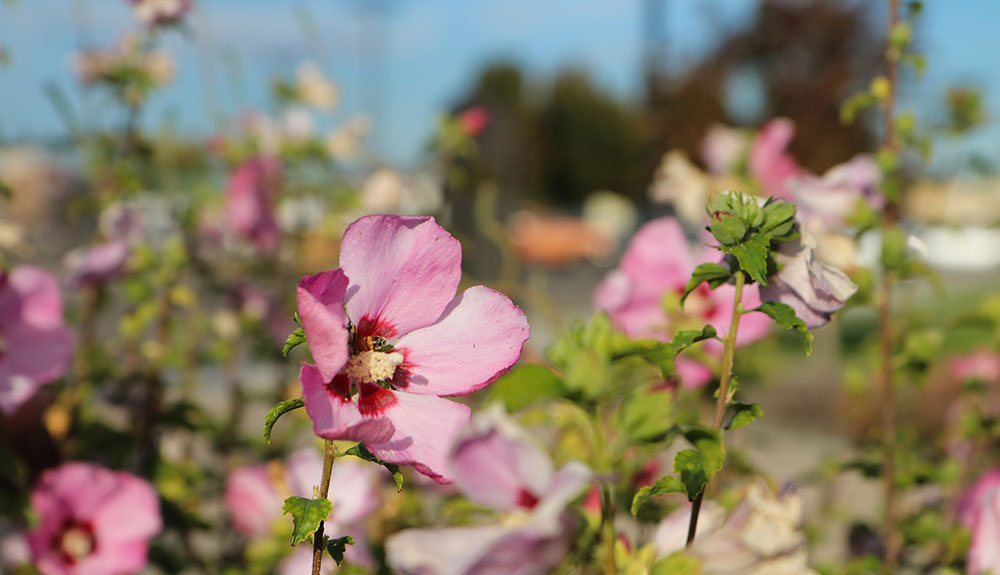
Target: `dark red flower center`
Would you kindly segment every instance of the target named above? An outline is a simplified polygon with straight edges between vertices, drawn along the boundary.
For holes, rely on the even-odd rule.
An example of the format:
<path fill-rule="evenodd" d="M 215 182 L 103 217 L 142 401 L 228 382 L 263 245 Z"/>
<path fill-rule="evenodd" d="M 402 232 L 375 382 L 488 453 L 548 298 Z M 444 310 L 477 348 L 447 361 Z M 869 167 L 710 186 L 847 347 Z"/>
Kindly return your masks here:
<path fill-rule="evenodd" d="M 52 547 L 63 559 L 67 563 L 71 565 L 93 553 L 97 545 L 94 529 L 90 522 L 77 522 L 67 519 L 62 529 L 58 530 L 54 536 L 52 543 Z"/>

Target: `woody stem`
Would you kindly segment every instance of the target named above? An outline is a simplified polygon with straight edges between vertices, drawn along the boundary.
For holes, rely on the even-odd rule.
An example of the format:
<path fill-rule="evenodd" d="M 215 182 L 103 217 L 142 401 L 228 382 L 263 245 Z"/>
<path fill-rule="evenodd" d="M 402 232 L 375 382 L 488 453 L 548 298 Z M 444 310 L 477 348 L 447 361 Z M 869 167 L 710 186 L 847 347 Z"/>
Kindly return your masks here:
<path fill-rule="evenodd" d="M 338 454 L 337 450 L 332 441 L 326 440 L 324 443 L 324 462 L 322 476 L 319 488 L 319 494 L 321 498 L 327 498 L 329 492 L 332 467 L 334 460 Z M 325 545 L 324 522 L 320 522 L 318 527 L 314 534 L 313 541 L 313 550 L 312 575 L 320 575 L 322 561 Z"/>

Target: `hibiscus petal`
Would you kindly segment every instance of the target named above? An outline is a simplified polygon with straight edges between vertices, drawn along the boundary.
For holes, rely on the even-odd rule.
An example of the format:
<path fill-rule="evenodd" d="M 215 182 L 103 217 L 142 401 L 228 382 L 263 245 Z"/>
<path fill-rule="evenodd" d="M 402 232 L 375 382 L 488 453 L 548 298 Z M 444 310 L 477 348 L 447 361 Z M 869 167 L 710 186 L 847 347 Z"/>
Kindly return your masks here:
<path fill-rule="evenodd" d="M 383 442 L 393 437 L 393 423 L 385 417 L 366 417 L 361 414 L 356 403 L 334 391 L 326 382 L 318 368 L 312 365 L 304 364 L 300 372 L 300 379 L 302 386 L 303 398 L 307 412 L 312 421 L 315 434 L 326 439 L 334 440 L 338 439 L 371 442 Z"/>
<path fill-rule="evenodd" d="M 437 323 L 405 335 L 397 342 L 396 349 L 404 354 L 408 375 L 405 379 L 406 391 L 419 394 L 450 395 L 467 394 L 486 386 L 509 369 L 520 356 L 523 344 L 529 338 L 529 327 L 525 315 L 507 296 L 483 286 L 475 286 L 456 297 Z"/>
<path fill-rule="evenodd" d="M 337 269 L 310 276 L 303 277 L 300 281 L 297 290 L 298 315 L 308 342 L 310 351 L 322 376 L 323 382 L 330 381 L 341 370 L 346 363 L 349 357 L 347 319 L 344 309 L 344 299 L 348 284 L 348 279 L 342 270 Z"/>
<path fill-rule="evenodd" d="M 552 480 L 552 465 L 548 456 L 499 407 L 479 414 L 474 418 L 469 432 L 456 442 L 451 455 L 451 468 L 456 481 L 470 499 L 495 509 L 507 511 L 519 508 L 533 508 Z"/>
<path fill-rule="evenodd" d="M 116 472 L 115 475 L 118 480 L 114 493 L 104 501 L 92 520 L 95 530 L 100 536 L 101 542 L 118 543 L 149 538 L 159 532 L 162 526 L 159 510 L 159 501 L 155 492 L 147 482 L 121 472 Z"/>
<path fill-rule="evenodd" d="M 649 286 L 650 290 L 659 295 L 672 288 L 684 288 L 694 267 L 687 238 L 679 222 L 674 218 L 661 218 L 652 221 L 643 226 L 632 239 L 622 259 L 620 266 L 621 270 L 638 284 Z"/>
<path fill-rule="evenodd" d="M 405 217 L 390 215 L 374 215 L 361 218 L 349 226 L 344 235 L 341 246 L 340 265 L 351 281 L 346 308 L 356 325 L 374 321 L 383 329 L 379 335 L 391 337 L 430 325 L 437 319 L 455 295 L 461 274 L 461 245 L 430 217 Z"/>
<path fill-rule="evenodd" d="M 458 574 L 467 575 L 469 567 L 511 532 L 512 528 L 502 525 L 491 525 L 478 527 L 432 528 L 404 530 L 389 537 L 386 542 L 386 552 L 388 562 L 399 575 L 451 575 Z"/>
<path fill-rule="evenodd" d="M 391 438 L 382 442 L 365 442 L 367 447 L 377 456 L 384 461 L 397 464 L 412 464 L 416 470 L 440 483 L 451 482 L 447 456 L 450 448 L 461 429 L 468 423 L 471 411 L 468 406 L 435 396 L 410 394 L 405 392 L 396 392 L 397 402 L 385 409 L 384 414 L 392 423 L 393 433 Z"/>
<path fill-rule="evenodd" d="M 12 322 L 22 322 L 38 328 L 50 328 L 62 325 L 62 303 L 58 283 L 53 275 L 44 269 L 32 266 L 18 266 L 6 276 L 6 286 L 0 286 L 2 293 L 0 297 L 0 323 L 7 325 Z"/>

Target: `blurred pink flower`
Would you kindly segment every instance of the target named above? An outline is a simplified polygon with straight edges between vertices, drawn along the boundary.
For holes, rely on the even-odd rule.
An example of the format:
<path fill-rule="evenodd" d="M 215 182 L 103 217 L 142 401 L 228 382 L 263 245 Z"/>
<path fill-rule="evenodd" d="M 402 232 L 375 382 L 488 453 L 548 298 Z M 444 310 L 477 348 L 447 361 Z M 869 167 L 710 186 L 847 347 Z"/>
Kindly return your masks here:
<path fill-rule="evenodd" d="M 760 296 L 765 301 L 775 301 L 790 305 L 809 328 L 819 327 L 827 323 L 835 312 L 842 308 L 847 300 L 857 291 L 857 286 L 841 271 L 825 264 L 815 257 L 815 242 L 804 232 L 802 237 L 795 241 L 782 243 L 775 257 L 779 268 L 778 272 L 768 278 L 769 285 L 760 288 Z"/>
<path fill-rule="evenodd" d="M 129 0 L 133 7 L 133 14 L 137 21 L 147 27 L 154 27 L 175 24 L 189 11 L 192 5 L 191 0 Z"/>
<path fill-rule="evenodd" d="M 152 487 L 144 480 L 124 472 L 110 470 L 88 463 L 68 463 L 58 468 L 46 471 L 31 495 L 31 505 L 38 518 L 38 525 L 28 535 L 28 542 L 35 565 L 43 575 L 127 575 L 137 573 L 146 563 L 149 540 L 161 530 L 161 521 L 158 498 Z"/>
<path fill-rule="evenodd" d="M 590 470 L 583 463 L 571 462 L 555 472 L 549 456 L 539 449 L 530 436 L 497 407 L 477 415 L 452 448 L 449 460 L 458 487 L 470 500 L 508 514 L 509 520 L 482 526 L 410 529 L 391 535 L 386 544 L 388 562 L 402 575 L 533 575 L 548 572 L 565 557 L 571 542 L 570 518 L 565 512 L 568 504 L 582 492 L 593 478 Z"/>
<path fill-rule="evenodd" d="M 680 298 L 696 265 L 710 260 L 711 256 L 706 250 L 700 259 L 693 256 L 689 243 L 679 222 L 673 218 L 659 218 L 641 227 L 627 248 L 617 269 L 609 273 L 598 286 L 594 295 L 594 306 L 608 313 L 616 327 L 631 337 L 649 337 L 668 342 L 675 330 L 684 329 L 700 329 L 703 324 L 712 325 L 722 337 L 728 331 L 735 292 L 734 286 L 724 285 L 712 291 L 704 283 L 689 296 L 683 310 L 672 316 L 668 315 L 662 302 L 670 295 Z M 770 328 L 770 319 L 760 314 L 748 314 L 741 319 L 736 345 L 745 345 L 763 338 Z M 698 387 L 711 379 L 711 369 L 689 359 L 679 358 L 677 364 L 678 376 L 685 387 Z M 751 285 L 744 289 L 742 303 L 747 310 L 757 307 L 760 303 L 757 285 Z M 703 349 L 721 355 L 721 348 L 709 340 Z"/>
<path fill-rule="evenodd" d="M 281 165 L 277 159 L 265 157 L 256 157 L 241 164 L 230 174 L 227 189 L 226 213 L 228 226 L 234 234 L 242 239 L 250 242 L 260 251 L 266 253 L 274 251 L 279 240 L 279 231 L 274 212 L 278 183 L 281 173 Z"/>
<path fill-rule="evenodd" d="M 34 395 L 38 388 L 59 378 L 65 373 L 70 363 L 73 336 L 63 321 L 61 295 L 56 279 L 48 272 L 40 268 L 21 265 L 9 272 L 0 272 L 0 366 L 0 411 L 11 413 Z"/>
<path fill-rule="evenodd" d="M 349 226 L 342 240 L 339 269 L 302 278 L 298 287 L 298 312 L 315 365 L 302 365 L 301 378 L 304 400 L 316 434 L 323 438 L 361 441 L 384 462 L 413 465 L 418 471 L 442 483 L 450 481 L 445 459 L 450 441 L 469 419 L 469 407 L 440 397 L 470 393 L 491 383 L 516 362 L 530 331 L 524 313 L 503 294 L 479 285 L 455 296 L 461 272 L 461 245 L 430 217 L 364 216 Z"/>
<path fill-rule="evenodd" d="M 133 245 L 140 239 L 143 231 L 142 216 L 136 208 L 119 203 L 113 203 L 100 214 L 99 227 L 104 241 L 99 243 L 74 249 L 66 255 L 64 262 L 67 269 L 70 283 L 77 286 L 103 283 L 115 277 L 122 271 L 132 252 Z"/>
<path fill-rule="evenodd" d="M 995 384 L 1000 382 L 1000 354 L 987 349 L 980 349 L 969 354 L 952 358 L 948 364 L 948 372 L 952 379 L 959 381 L 976 380 L 985 384 Z"/>
<path fill-rule="evenodd" d="M 787 186 L 794 198 L 797 208 L 797 219 L 806 224 L 817 223 L 828 229 L 838 229 L 848 225 L 848 220 L 857 207 L 858 203 L 863 201 L 876 210 L 880 210 L 886 200 L 878 187 L 881 182 L 881 171 L 873 157 L 866 155 L 857 155 L 848 162 L 834 166 L 821 177 L 805 173 L 790 179 Z"/>
<path fill-rule="evenodd" d="M 994 469 L 983 475 L 972 488 L 960 499 L 959 517 L 963 524 L 973 532 L 967 563 L 967 571 L 969 575 L 981 575 L 1000 572 L 1000 469 Z"/>
<path fill-rule="evenodd" d="M 716 124 L 711 127 L 702 140 L 700 150 L 706 166 L 711 173 L 718 175 L 729 174 L 737 168 L 746 155 L 749 139 L 747 133 L 741 130 L 720 124 Z"/>
<path fill-rule="evenodd" d="M 274 524 L 281 517 L 284 500 L 287 496 L 313 497 L 313 486 L 319 483 L 324 461 L 315 449 L 303 448 L 290 455 L 283 466 L 279 464 L 252 464 L 234 470 L 227 478 L 224 502 L 236 529 L 250 538 L 262 538 L 270 534 Z M 332 504 L 332 511 L 326 523 L 326 533 L 333 538 L 348 534 L 355 538 L 355 545 L 347 548 L 346 558 L 353 563 L 369 567 L 374 564 L 360 523 L 375 510 L 378 503 L 375 487 L 377 469 L 371 465 L 348 458 L 337 459 L 331 471 L 331 485 L 335 486 L 329 497 Z M 295 552 L 282 565 L 281 573 L 292 573 L 301 553 Z"/>
<path fill-rule="evenodd" d="M 760 184 L 763 195 L 787 199 L 791 199 L 791 192 L 788 188 L 789 180 L 803 171 L 794 158 L 785 151 L 794 135 L 795 127 L 791 120 L 784 118 L 777 118 L 766 124 L 755 137 L 750 147 L 748 158 L 749 174 Z"/>
<path fill-rule="evenodd" d="M 473 138 L 479 136 L 489 125 L 491 121 L 491 117 L 488 110 L 484 107 L 480 106 L 476 106 L 467 109 L 460 113 L 457 117 L 459 125 L 464 133 Z"/>

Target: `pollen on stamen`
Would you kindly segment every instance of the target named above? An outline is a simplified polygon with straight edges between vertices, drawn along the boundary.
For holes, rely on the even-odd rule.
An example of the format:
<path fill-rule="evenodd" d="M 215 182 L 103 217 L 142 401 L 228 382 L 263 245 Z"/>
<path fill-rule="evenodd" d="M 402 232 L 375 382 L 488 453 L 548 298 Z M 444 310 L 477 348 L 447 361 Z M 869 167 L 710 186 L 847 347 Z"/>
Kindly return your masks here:
<path fill-rule="evenodd" d="M 384 352 L 365 350 L 350 357 L 344 371 L 356 383 L 377 383 L 383 381 L 391 381 L 395 373 L 397 366 L 403 362 L 404 358 L 403 354 L 399 352 Z"/>

